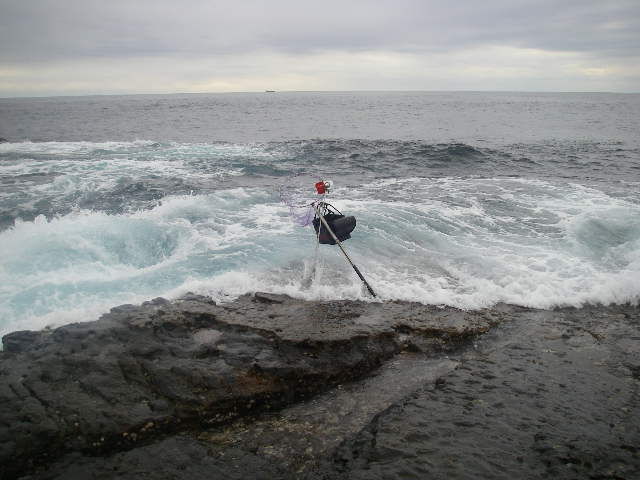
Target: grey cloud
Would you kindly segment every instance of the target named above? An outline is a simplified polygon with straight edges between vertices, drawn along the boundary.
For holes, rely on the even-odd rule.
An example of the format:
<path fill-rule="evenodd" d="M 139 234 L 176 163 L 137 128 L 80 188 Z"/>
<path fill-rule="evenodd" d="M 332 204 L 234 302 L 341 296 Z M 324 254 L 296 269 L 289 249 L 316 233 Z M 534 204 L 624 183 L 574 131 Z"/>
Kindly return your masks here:
<path fill-rule="evenodd" d="M 403 0 L 371 2 L 362 0 L 309 2 L 288 0 L 184 1 L 159 0 L 146 2 L 79 0 L 32 0 L 28 1 L 0 0 L 0 61 L 15 63 L 93 57 L 202 56 L 271 50 L 296 53 L 330 50 L 380 50 L 412 52 L 442 52 L 473 47 L 500 45 L 561 51 L 589 52 L 596 55 L 615 56 L 636 55 L 640 42 L 640 3 L 636 0 L 484 0 L 433 1 Z"/>

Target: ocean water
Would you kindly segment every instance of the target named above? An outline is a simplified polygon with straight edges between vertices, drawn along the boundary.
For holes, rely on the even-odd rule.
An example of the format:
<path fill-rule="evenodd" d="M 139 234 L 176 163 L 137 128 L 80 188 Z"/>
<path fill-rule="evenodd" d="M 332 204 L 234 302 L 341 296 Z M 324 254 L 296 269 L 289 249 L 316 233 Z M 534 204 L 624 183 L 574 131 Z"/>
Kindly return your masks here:
<path fill-rule="evenodd" d="M 118 304 L 137 303 L 159 296 L 174 298 L 191 290 L 224 302 L 246 292 L 267 291 L 311 299 L 370 299 L 335 245 L 316 248 L 314 230 L 294 221 L 306 208 L 291 209 L 282 202 L 282 194 L 304 205 L 316 199 L 313 184 L 322 177 L 335 185 L 327 199 L 343 212 L 357 217 L 357 227 L 344 246 L 382 300 L 400 299 L 472 309 L 503 302 L 545 308 L 592 303 L 639 303 L 640 289 L 640 94 L 430 93 L 371 92 L 365 93 L 281 93 L 0 99 L 0 155 L 0 334 L 93 319 Z"/>

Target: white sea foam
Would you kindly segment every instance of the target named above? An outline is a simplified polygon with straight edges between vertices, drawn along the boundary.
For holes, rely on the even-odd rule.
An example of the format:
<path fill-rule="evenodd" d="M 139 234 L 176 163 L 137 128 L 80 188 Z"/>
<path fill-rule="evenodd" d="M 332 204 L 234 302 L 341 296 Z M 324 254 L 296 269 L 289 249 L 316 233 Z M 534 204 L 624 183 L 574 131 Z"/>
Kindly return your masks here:
<path fill-rule="evenodd" d="M 6 142 L 0 143 L 0 154 L 12 153 L 44 155 L 61 155 L 72 159 L 73 155 L 100 154 L 104 155 L 115 154 L 148 154 L 163 158 L 172 157 L 198 158 L 204 156 L 218 156 L 224 158 L 235 157 L 272 158 L 273 154 L 267 151 L 259 145 L 247 145 L 224 143 L 180 143 L 176 142 L 160 143 L 148 140 L 127 141 L 91 142 L 86 141 L 70 142 L 35 142 L 31 141 L 15 142 Z"/>
<path fill-rule="evenodd" d="M 6 155 L 0 162 L 0 179 L 11 187 L 0 191 L 1 206 L 26 214 L 31 219 L 33 212 L 67 211 L 88 206 L 108 210 L 112 208 L 123 210 L 150 206 L 154 200 L 177 188 L 183 191 L 202 188 L 212 190 L 231 178 L 242 175 L 244 163 L 233 159 L 249 156 L 258 160 L 269 155 L 257 147 L 222 144 L 202 144 L 190 145 L 174 143 L 160 144 L 148 141 L 129 142 L 39 142 L 5 143 L 0 145 L 0 155 Z"/>
<path fill-rule="evenodd" d="M 89 142 L 85 141 L 73 142 L 34 142 L 30 141 L 18 142 L 10 142 L 0 143 L 0 153 L 6 153 L 11 152 L 27 154 L 48 154 L 55 155 L 60 154 L 64 155 L 94 152 L 100 150 L 116 152 L 121 151 L 128 151 L 132 148 L 142 148 L 151 147 L 158 144 L 156 142 L 144 140 L 139 140 L 131 142 Z"/>
<path fill-rule="evenodd" d="M 252 195 L 240 188 L 202 197 L 189 196 L 168 198 L 155 208 L 126 215 L 111 215 L 101 212 L 80 211 L 47 221 L 42 215 L 31 222 L 18 221 L 14 227 L 0 233 L 0 245 L 5 253 L 0 260 L 0 318 L 4 319 L 4 332 L 14 328 L 37 328 L 49 323 L 63 323 L 77 319 L 83 310 L 92 316 L 105 305 L 112 306 L 124 302 L 161 295 L 172 295 L 191 281 L 202 282 L 236 270 L 260 268 L 260 263 L 268 260 L 279 237 L 294 229 L 288 221 L 285 207 L 278 204 L 262 205 L 267 198 L 261 193 Z"/>
<path fill-rule="evenodd" d="M 640 298 L 640 206 L 579 185 L 559 185 L 536 180 L 462 178 L 412 179 L 378 181 L 355 189 L 335 188 L 336 206 L 359 220 L 352 239 L 344 245 L 382 299 L 398 299 L 476 309 L 503 302 L 543 308 L 590 303 L 637 302 Z M 171 299 L 189 291 L 207 294 L 220 302 L 257 289 L 309 299 L 368 299 L 358 279 L 335 247 L 321 245 L 318 268 L 309 288 L 302 279 L 313 269 L 314 230 L 296 226 L 275 193 L 254 188 L 238 188 L 205 195 L 168 197 L 152 209 L 117 215 L 82 210 L 48 220 L 41 216 L 30 222 L 18 221 L 14 227 L 0 233 L 0 298 L 1 332 L 91 319 L 120 303 L 137 303 L 160 295 Z"/>

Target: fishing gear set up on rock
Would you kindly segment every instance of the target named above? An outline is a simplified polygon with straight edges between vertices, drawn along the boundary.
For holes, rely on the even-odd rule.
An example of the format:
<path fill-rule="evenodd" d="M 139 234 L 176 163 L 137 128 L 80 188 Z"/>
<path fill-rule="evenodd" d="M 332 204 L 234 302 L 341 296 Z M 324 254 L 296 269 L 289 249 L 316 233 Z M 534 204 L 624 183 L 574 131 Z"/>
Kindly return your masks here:
<path fill-rule="evenodd" d="M 304 226 L 312 223 L 315 230 L 318 244 L 338 245 L 347 260 L 372 296 L 376 297 L 375 293 L 358 268 L 352 261 L 342 245 L 342 242 L 351 238 L 351 232 L 356 228 L 356 220 L 354 216 L 345 216 L 336 208 L 324 200 L 324 195 L 329 193 L 331 186 L 329 181 L 322 180 L 314 184 L 317 194 L 323 196 L 322 200 L 312 202 L 310 205 L 304 205 L 312 207 L 315 214 L 311 222 L 308 214 L 298 215 L 294 215 L 293 210 L 296 205 L 293 205 L 291 199 L 281 193 L 282 200 L 290 207 L 292 214 L 300 225 Z"/>

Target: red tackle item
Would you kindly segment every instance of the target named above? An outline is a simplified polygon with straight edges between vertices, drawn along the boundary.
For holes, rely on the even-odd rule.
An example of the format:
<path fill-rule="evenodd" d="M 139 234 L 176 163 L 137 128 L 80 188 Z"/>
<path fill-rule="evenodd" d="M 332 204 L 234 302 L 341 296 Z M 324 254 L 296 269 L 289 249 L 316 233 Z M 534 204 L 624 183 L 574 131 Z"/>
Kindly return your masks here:
<path fill-rule="evenodd" d="M 316 188 L 318 194 L 323 195 L 321 194 L 325 194 L 325 185 L 324 181 L 320 181 L 315 184 L 315 188 Z"/>

